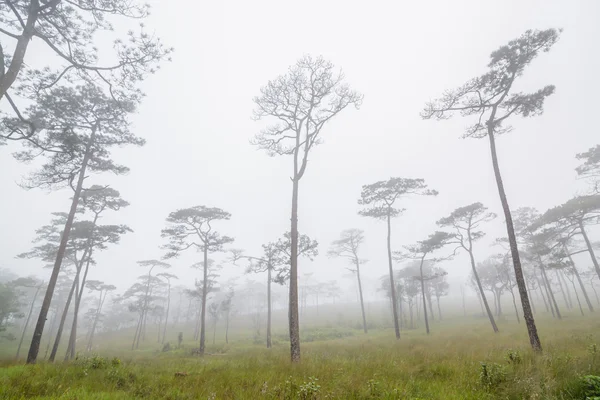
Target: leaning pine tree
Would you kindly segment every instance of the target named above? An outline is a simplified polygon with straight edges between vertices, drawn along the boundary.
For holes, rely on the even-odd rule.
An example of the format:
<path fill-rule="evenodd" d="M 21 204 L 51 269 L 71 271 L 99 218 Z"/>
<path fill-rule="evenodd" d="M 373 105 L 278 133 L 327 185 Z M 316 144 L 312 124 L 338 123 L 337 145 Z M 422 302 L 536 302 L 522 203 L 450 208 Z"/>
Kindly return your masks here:
<path fill-rule="evenodd" d="M 300 346 L 298 300 L 298 199 L 299 182 L 306 172 L 309 152 L 317 145 L 321 143 L 320 134 L 326 123 L 350 105 L 360 106 L 363 97 L 344 83 L 344 75 L 334 70 L 333 64 L 320 57 L 303 56 L 289 69 L 287 74 L 277 77 L 261 89 L 261 95 L 253 100 L 256 105 L 254 113 L 256 119 L 268 118 L 275 121 L 255 137 L 252 143 L 272 156 L 279 155 L 293 156 L 292 185 L 290 281 L 289 290 L 289 323 L 291 358 L 292 362 L 300 362 Z"/>
<path fill-rule="evenodd" d="M 425 119 L 435 118 L 440 120 L 449 118 L 455 111 L 464 116 L 473 116 L 476 120 L 475 124 L 468 128 L 465 137 L 481 138 L 488 137 L 489 141 L 493 167 L 499 194 L 504 213 L 515 274 L 531 345 L 534 350 L 541 351 L 542 346 L 538 336 L 524 277 L 511 214 L 501 176 L 496 149 L 496 136 L 509 131 L 510 127 L 506 125 L 506 120 L 514 115 L 529 117 L 542 114 L 545 99 L 554 93 L 555 86 L 549 85 L 535 92 L 527 94 L 512 91 L 515 80 L 523 75 L 525 68 L 542 52 L 548 52 L 558 39 L 560 31 L 555 29 L 542 30 L 530 30 L 491 53 L 488 72 L 469 81 L 457 89 L 445 92 L 440 99 L 428 103 L 421 115 Z"/>
<path fill-rule="evenodd" d="M 27 363 L 35 363 L 37 357 L 46 319 L 67 245 L 69 235 L 82 192 L 85 178 L 89 172 L 112 172 L 118 174 L 126 173 L 129 169 L 112 161 L 110 151 L 111 147 L 131 144 L 139 146 L 144 145 L 144 140 L 135 136 L 129 129 L 128 115 L 136 110 L 137 101 L 118 101 L 107 95 L 94 84 L 89 83 L 78 87 L 59 87 L 45 94 L 41 94 L 36 104 L 27 110 L 27 119 L 38 127 L 37 143 L 24 142 L 26 149 L 16 154 L 17 159 L 24 162 L 43 157 L 45 161 L 41 167 L 30 175 L 29 179 L 24 182 L 24 186 L 28 188 L 36 187 L 54 189 L 71 186 L 74 193 L 57 252 L 28 355 Z M 13 121 L 16 126 L 20 121 Z"/>

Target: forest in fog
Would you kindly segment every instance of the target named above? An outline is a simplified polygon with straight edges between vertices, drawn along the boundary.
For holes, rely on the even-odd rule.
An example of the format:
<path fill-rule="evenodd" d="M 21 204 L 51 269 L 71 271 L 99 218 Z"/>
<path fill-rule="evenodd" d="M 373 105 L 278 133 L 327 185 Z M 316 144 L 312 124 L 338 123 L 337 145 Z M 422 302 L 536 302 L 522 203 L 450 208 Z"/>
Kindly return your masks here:
<path fill-rule="evenodd" d="M 0 238 L 0 387 L 0 398 L 261 398 L 304 399 L 339 398 L 600 398 L 600 365 L 597 360 L 600 299 L 600 142 L 594 120 L 600 58 L 592 50 L 598 38 L 598 4 L 590 1 L 512 4 L 504 10 L 466 0 L 456 4 L 360 6 L 331 1 L 298 10 L 290 5 L 231 2 L 205 6 L 122 0 L 6 0 L 0 2 L 0 174 L 3 229 Z"/>

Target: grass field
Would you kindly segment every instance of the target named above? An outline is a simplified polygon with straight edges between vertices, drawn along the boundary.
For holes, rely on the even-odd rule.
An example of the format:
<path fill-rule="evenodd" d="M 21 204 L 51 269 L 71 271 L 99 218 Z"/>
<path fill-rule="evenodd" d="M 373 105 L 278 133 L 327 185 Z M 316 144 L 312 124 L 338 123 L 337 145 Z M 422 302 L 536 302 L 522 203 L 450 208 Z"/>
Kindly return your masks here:
<path fill-rule="evenodd" d="M 539 356 L 529 350 L 525 327 L 512 322 L 501 324 L 501 333 L 494 335 L 485 321 L 459 318 L 434 324 L 433 334 L 427 336 L 421 331 L 405 331 L 400 341 L 394 340 L 393 330 L 375 330 L 366 335 L 356 329 L 322 328 L 304 332 L 303 336 L 314 340 L 302 345 L 302 362 L 297 366 L 289 362 L 288 344 L 281 341 L 271 350 L 247 340 L 232 340 L 230 344 L 218 343 L 207 348 L 210 354 L 200 358 L 191 354 L 195 343 L 184 341 L 183 348 L 163 353 L 159 344 L 147 343 L 144 348 L 134 352 L 128 350 L 128 340 L 113 337 L 109 349 L 99 355 L 81 355 L 76 362 L 51 364 L 41 362 L 33 367 L 6 361 L 0 370 L 0 399 L 34 398 L 43 399 L 120 399 L 143 398 L 186 399 L 517 399 L 585 399 L 595 394 L 585 376 L 600 375 L 600 318 L 570 316 L 561 321 L 539 319 L 538 324 L 545 351 Z M 350 335 L 340 339 L 332 337 Z"/>

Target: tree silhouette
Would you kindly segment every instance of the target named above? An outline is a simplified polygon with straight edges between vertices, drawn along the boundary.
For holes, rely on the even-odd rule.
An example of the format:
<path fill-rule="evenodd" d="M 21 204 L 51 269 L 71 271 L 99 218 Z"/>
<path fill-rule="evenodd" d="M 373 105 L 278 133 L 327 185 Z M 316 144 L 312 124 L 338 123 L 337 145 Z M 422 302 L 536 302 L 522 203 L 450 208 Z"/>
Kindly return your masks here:
<path fill-rule="evenodd" d="M 394 207 L 396 201 L 409 195 L 438 195 L 437 191 L 429 189 L 423 179 L 413 179 L 393 177 L 386 181 L 379 181 L 369 185 L 363 185 L 360 199 L 357 204 L 365 206 L 359 213 L 359 215 L 387 221 L 387 248 L 389 275 L 389 281 L 391 286 L 392 311 L 396 338 L 400 340 L 400 328 L 398 319 L 396 289 L 394 282 L 394 277 L 392 261 L 391 238 L 391 219 L 400 215 L 405 210 Z"/>
<path fill-rule="evenodd" d="M 92 350 L 93 340 L 97 325 L 101 318 L 103 305 L 105 301 L 109 291 L 117 290 L 114 285 L 106 284 L 104 282 L 96 280 L 89 280 L 86 284 L 86 286 L 91 292 L 96 291 L 99 293 L 98 304 L 97 308 L 94 310 L 92 326 L 88 335 L 89 338 L 86 349 L 89 353 Z"/>
<path fill-rule="evenodd" d="M 453 239 L 453 235 L 442 231 L 436 231 L 423 241 L 418 241 L 416 245 L 404 246 L 408 253 L 396 252 L 396 260 L 401 261 L 411 259 L 419 260 L 419 276 L 417 278 L 421 284 L 421 288 L 423 305 L 424 317 L 426 328 L 426 333 L 429 335 L 430 331 L 427 310 L 425 282 L 439 277 L 439 275 L 435 272 L 430 275 L 424 275 L 424 266 L 426 261 L 435 262 L 449 258 L 427 258 L 428 255 L 444 247 Z M 444 270 L 442 275 L 447 274 Z"/>
<path fill-rule="evenodd" d="M 170 308 L 171 290 L 171 279 L 179 279 L 176 275 L 164 272 L 157 274 L 157 276 L 166 280 L 167 282 L 167 303 L 165 319 L 165 323 L 163 328 L 162 339 L 161 343 L 165 344 L 164 343 L 166 335 Z"/>
<path fill-rule="evenodd" d="M 485 233 L 477 228 L 481 223 L 490 221 L 496 217 L 496 214 L 488 211 L 480 202 L 457 208 L 448 216 L 437 221 L 438 226 L 443 227 L 450 227 L 455 230 L 454 241 L 469 254 L 470 261 L 473 275 L 477 284 L 477 287 L 493 330 L 498 333 L 497 326 L 489 306 L 487 299 L 483 290 L 476 266 L 473 250 L 473 243 L 484 237 Z"/>
<path fill-rule="evenodd" d="M 158 63 L 169 56 L 172 50 L 164 47 L 156 37 L 145 32 L 141 23 L 139 33 L 115 31 L 114 22 L 123 17 L 137 20 L 146 18 L 149 14 L 149 6 L 126 0 L 112 0 L 79 2 L 62 0 L 27 0 L 23 1 L 8 1 L 0 10 L 0 20 L 3 26 L 0 32 L 3 36 L 3 47 L 9 42 L 15 43 L 12 55 L 2 53 L 2 73 L 0 77 L 0 99 L 6 98 L 13 116 L 4 118 L 4 129 L 0 129 L 0 145 L 7 140 L 26 140 L 36 143 L 35 133 L 40 128 L 19 110 L 17 99 L 13 96 L 35 101 L 40 93 L 45 94 L 62 84 L 66 86 L 74 82 L 100 82 L 115 100 L 142 97 L 137 86 L 145 77 L 159 68 Z M 51 64 L 38 69 L 32 67 L 24 61 L 32 39 L 52 53 L 54 60 Z M 99 63 L 100 55 L 109 50 L 109 46 L 96 47 L 100 36 L 104 41 L 107 34 L 114 35 L 116 34 L 112 49 L 112 64 Z M 17 125 L 10 120 L 15 118 Z"/>
<path fill-rule="evenodd" d="M 548 52 L 558 39 L 560 31 L 555 29 L 542 30 L 530 30 L 491 53 L 488 72 L 469 81 L 457 89 L 445 92 L 440 99 L 427 103 L 421 115 L 424 119 L 434 118 L 440 120 L 446 119 L 456 112 L 464 116 L 476 118 L 476 122 L 467 129 L 464 137 L 483 138 L 487 136 L 489 140 L 493 167 L 498 190 L 504 213 L 515 274 L 531 345 L 534 350 L 541 351 L 542 349 L 531 307 L 524 278 L 511 214 L 500 171 L 495 142 L 496 136 L 511 130 L 505 121 L 512 116 L 530 117 L 542 114 L 545 99 L 554 93 L 555 87 L 550 85 L 532 93 L 513 92 L 513 86 L 516 80 L 523 75 L 525 68 L 542 52 Z"/>
<path fill-rule="evenodd" d="M 223 251 L 223 245 L 233 242 L 233 238 L 222 236 L 217 232 L 213 230 L 212 223 L 230 219 L 231 214 L 219 208 L 202 206 L 195 206 L 190 208 L 182 209 L 170 213 L 167 219 L 168 227 L 162 230 L 162 237 L 167 238 L 170 242 L 163 247 L 168 250 L 166 258 L 177 257 L 181 252 L 193 247 L 203 252 L 204 259 L 202 289 L 201 322 L 199 355 L 203 355 L 205 350 L 205 333 L 206 299 L 208 291 L 208 256 L 209 252 Z"/>
<path fill-rule="evenodd" d="M 252 143 L 272 156 L 279 155 L 293 156 L 291 226 L 290 297 L 289 304 L 290 309 L 289 324 L 291 355 L 292 362 L 300 362 L 300 339 L 299 334 L 297 264 L 298 260 L 298 198 L 299 182 L 305 173 L 310 151 L 321 142 L 320 137 L 323 127 L 334 117 L 351 104 L 358 108 L 362 101 L 362 95 L 353 91 L 344 82 L 344 74 L 334 71 L 334 65 L 320 57 L 303 56 L 286 74 L 268 82 L 261 90 L 261 95 L 253 99 L 255 104 L 254 116 L 257 120 L 268 119 L 275 121 L 256 135 Z"/>
<path fill-rule="evenodd" d="M 596 145 L 596 146 L 589 149 L 585 152 L 580 153 L 576 155 L 576 159 L 584 161 L 581 165 L 576 168 L 576 172 L 580 177 L 587 178 L 592 182 L 594 186 L 594 190 L 596 194 L 600 194 L 600 145 Z"/>
<path fill-rule="evenodd" d="M 364 241 L 364 231 L 357 229 L 349 229 L 342 231 L 340 238 L 332 242 L 328 255 L 331 257 L 342 257 L 350 260 L 354 267 L 355 268 L 348 268 L 351 272 L 356 273 L 358 286 L 364 334 L 368 332 L 364 307 L 362 286 L 360 272 L 360 265 L 365 263 L 367 261 L 358 257 L 358 251 L 360 246 Z"/>

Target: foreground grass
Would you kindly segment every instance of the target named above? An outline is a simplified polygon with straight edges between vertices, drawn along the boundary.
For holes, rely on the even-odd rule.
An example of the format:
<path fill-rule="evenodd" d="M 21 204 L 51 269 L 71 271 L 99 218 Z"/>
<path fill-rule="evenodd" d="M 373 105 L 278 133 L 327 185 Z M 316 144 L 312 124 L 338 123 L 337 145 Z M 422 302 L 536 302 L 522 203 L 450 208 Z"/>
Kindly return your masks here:
<path fill-rule="evenodd" d="M 8 364 L 0 370 L 0 399 L 34 398 L 43 399 L 120 399 L 143 398 L 192 399 L 487 399 L 587 399 L 581 377 L 585 375 L 600 375 L 600 320 L 596 318 L 572 318 L 560 322 L 540 321 L 540 329 L 545 353 L 537 355 L 530 352 L 524 326 L 515 324 L 502 326 L 499 334 L 491 335 L 489 327 L 481 322 L 461 321 L 434 325 L 434 333 L 428 336 L 416 331 L 405 333 L 400 341 L 394 340 L 392 331 L 379 331 L 363 335 L 356 331 L 353 336 L 342 339 L 304 343 L 302 349 L 302 362 L 298 365 L 290 364 L 287 344 L 282 343 L 270 350 L 243 343 L 207 348 L 215 354 L 199 358 L 184 350 L 163 353 L 151 348 L 142 351 L 125 353 L 115 347 L 106 353 L 107 357 L 80 358 L 77 362 L 29 366 Z M 121 359 L 110 359 L 118 354 Z"/>

